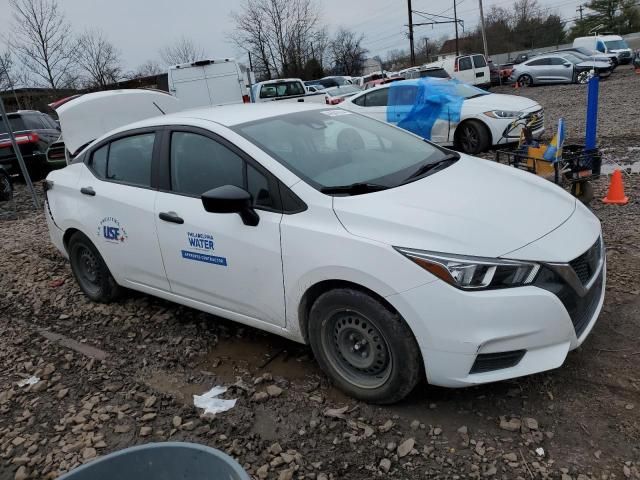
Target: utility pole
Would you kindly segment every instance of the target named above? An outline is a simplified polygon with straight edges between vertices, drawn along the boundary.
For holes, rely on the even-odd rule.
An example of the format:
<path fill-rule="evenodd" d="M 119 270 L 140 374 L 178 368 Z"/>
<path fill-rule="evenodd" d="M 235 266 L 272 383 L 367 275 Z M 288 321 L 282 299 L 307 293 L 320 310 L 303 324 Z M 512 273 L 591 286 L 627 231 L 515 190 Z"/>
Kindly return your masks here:
<path fill-rule="evenodd" d="M 428 37 L 424 37 L 425 45 L 425 51 L 426 63 L 429 63 L 429 57 L 428 42 L 429 38 Z"/>
<path fill-rule="evenodd" d="M 483 44 L 485 58 L 488 60 L 489 57 L 488 52 L 487 40 L 486 39 L 485 24 L 483 12 L 483 1 L 479 0 L 479 6 L 481 25 L 481 29 Z"/>
<path fill-rule="evenodd" d="M 459 41 L 458 26 L 457 13 L 457 9 L 456 0 L 453 0 L 454 15 L 455 31 L 455 40 L 456 52 L 456 56 L 460 56 L 459 49 Z"/>
<path fill-rule="evenodd" d="M 410 52 L 410 58 L 411 66 L 415 66 L 415 56 L 414 43 L 413 30 L 412 11 L 411 0 L 407 0 L 408 12 L 408 24 L 409 30 Z"/>
<path fill-rule="evenodd" d="M 583 18 L 583 13 L 584 7 L 585 6 L 581 5 L 575 9 L 580 13 L 580 19 L 582 22 Z"/>

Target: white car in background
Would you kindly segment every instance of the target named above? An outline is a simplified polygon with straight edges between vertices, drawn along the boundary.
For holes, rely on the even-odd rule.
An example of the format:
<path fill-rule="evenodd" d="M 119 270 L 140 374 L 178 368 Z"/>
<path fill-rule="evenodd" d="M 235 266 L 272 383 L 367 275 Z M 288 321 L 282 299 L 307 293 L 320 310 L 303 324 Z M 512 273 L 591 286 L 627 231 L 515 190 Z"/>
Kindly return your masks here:
<path fill-rule="evenodd" d="M 544 112 L 542 107 L 535 101 L 525 97 L 492 93 L 460 82 L 429 78 L 430 82 L 451 82 L 456 94 L 463 99 L 459 122 L 454 122 L 450 118 L 436 120 L 431 130 L 430 136 L 422 135 L 434 142 L 446 146 L 454 146 L 467 154 L 476 154 L 484 151 L 492 146 L 517 141 L 520 135 L 519 127 L 505 135 L 505 130 L 518 117 L 536 116 L 531 130 L 535 139 L 544 133 Z M 412 110 L 422 79 L 400 81 L 375 87 L 350 97 L 340 104 L 341 108 L 366 115 L 381 121 L 397 124 L 407 117 Z M 389 92 L 391 88 L 404 91 L 398 97 L 403 99 L 403 104 L 389 105 Z"/>
<path fill-rule="evenodd" d="M 406 397 L 424 376 L 433 385 L 460 387 L 512 378 L 560 367 L 569 351 L 581 345 L 595 324 L 604 300 L 605 260 L 599 220 L 579 201 L 553 184 L 527 172 L 446 150 L 402 130 L 337 107 L 280 102 L 183 111 L 143 120 L 104 134 L 80 153 L 69 166 L 48 175 L 45 214 L 53 243 L 67 258 L 82 291 L 95 302 L 113 301 L 124 286 L 311 345 L 315 358 L 336 385 L 352 396 L 375 403 L 391 403 Z M 65 120 L 62 114 L 63 133 L 73 144 L 85 141 L 82 130 L 64 131 Z M 72 114 L 74 100 L 64 110 Z"/>

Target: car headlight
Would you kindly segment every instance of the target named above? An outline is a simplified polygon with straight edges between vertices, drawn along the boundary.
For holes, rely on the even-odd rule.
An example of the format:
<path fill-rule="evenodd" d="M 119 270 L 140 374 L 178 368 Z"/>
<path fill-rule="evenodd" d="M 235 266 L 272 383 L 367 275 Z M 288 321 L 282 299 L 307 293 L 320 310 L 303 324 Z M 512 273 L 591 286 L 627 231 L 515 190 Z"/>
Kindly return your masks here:
<path fill-rule="evenodd" d="M 492 110 L 494 111 L 490 111 L 484 112 L 484 114 L 490 117 L 495 118 L 505 119 L 512 118 L 516 118 L 520 116 L 521 112 L 517 111 L 497 110 Z"/>
<path fill-rule="evenodd" d="M 532 284 L 540 268 L 539 264 L 527 262 L 437 253 L 407 248 L 393 247 L 400 253 L 418 265 L 454 287 L 466 290 L 491 289 L 516 287 Z"/>

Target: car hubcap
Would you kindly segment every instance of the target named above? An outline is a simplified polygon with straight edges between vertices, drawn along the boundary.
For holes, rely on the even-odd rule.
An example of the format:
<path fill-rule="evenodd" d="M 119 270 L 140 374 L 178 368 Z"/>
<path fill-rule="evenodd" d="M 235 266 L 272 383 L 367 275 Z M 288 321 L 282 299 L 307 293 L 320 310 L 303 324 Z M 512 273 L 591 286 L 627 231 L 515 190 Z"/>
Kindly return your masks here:
<path fill-rule="evenodd" d="M 388 346 L 378 329 L 367 319 L 354 312 L 338 312 L 326 324 L 323 342 L 330 352 L 329 359 L 335 369 L 344 379 L 361 388 L 376 388 L 384 384 L 388 379 L 391 368 L 391 358 Z"/>
<path fill-rule="evenodd" d="M 477 147 L 479 139 L 474 128 L 468 127 L 463 128 L 462 143 L 465 152 L 473 152 Z"/>

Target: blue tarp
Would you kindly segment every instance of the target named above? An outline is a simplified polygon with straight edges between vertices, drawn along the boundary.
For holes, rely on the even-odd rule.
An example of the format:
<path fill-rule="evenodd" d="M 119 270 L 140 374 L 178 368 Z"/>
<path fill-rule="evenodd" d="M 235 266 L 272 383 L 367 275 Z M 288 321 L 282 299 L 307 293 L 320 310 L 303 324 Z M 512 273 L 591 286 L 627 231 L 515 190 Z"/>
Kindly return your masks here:
<path fill-rule="evenodd" d="M 465 98 L 457 93 L 457 86 L 461 83 L 457 80 L 448 80 L 427 77 L 413 80 L 398 81 L 390 84 L 387 105 L 387 121 L 418 135 L 426 139 L 431 139 L 432 128 L 438 119 L 457 124 L 460 120 L 462 105 Z"/>

